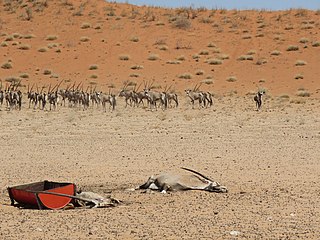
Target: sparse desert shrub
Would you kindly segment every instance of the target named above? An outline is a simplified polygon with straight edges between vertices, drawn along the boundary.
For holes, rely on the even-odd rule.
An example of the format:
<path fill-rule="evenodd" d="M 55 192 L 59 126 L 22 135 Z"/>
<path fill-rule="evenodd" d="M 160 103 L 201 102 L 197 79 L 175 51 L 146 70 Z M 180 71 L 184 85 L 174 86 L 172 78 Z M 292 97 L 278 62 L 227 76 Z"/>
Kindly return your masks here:
<path fill-rule="evenodd" d="M 195 54 L 191 57 L 194 59 L 199 59 L 201 57 L 197 54 Z"/>
<path fill-rule="evenodd" d="M 160 21 L 159 21 L 154 25 L 159 26 L 164 26 L 165 25 L 164 22 Z"/>
<path fill-rule="evenodd" d="M 181 62 L 182 61 L 174 60 L 169 60 L 165 63 L 170 64 L 180 64 Z"/>
<path fill-rule="evenodd" d="M 21 73 L 19 77 L 22 78 L 27 79 L 25 78 L 29 78 L 29 74 L 25 73 Z"/>
<path fill-rule="evenodd" d="M 213 80 L 209 79 L 205 79 L 200 82 L 208 85 L 209 85 L 213 84 Z"/>
<path fill-rule="evenodd" d="M 139 74 L 133 73 L 134 74 L 130 74 L 129 77 L 135 77 L 136 78 L 140 76 Z"/>
<path fill-rule="evenodd" d="M 131 65 L 131 69 L 135 70 L 139 70 L 145 68 L 141 65 L 133 65 L 132 67 Z"/>
<path fill-rule="evenodd" d="M 46 47 L 42 47 L 38 49 L 38 52 L 43 52 L 41 53 L 46 52 L 48 51 L 48 48 Z"/>
<path fill-rule="evenodd" d="M 206 64 L 207 63 L 211 65 L 221 65 L 222 64 L 222 60 L 218 59 L 214 58 L 216 59 L 210 59 L 206 60 Z"/>
<path fill-rule="evenodd" d="M 237 81 L 237 78 L 235 76 L 231 76 L 227 78 L 226 81 L 229 82 L 233 82 Z"/>
<path fill-rule="evenodd" d="M 44 75 L 49 75 L 53 72 L 51 70 L 47 69 L 46 68 L 43 72 Z"/>
<path fill-rule="evenodd" d="M 119 60 L 126 61 L 130 59 L 130 56 L 128 55 L 120 55 L 119 58 Z"/>
<path fill-rule="evenodd" d="M 297 60 L 295 64 L 295 66 L 302 66 L 306 65 L 306 62 L 302 60 Z"/>
<path fill-rule="evenodd" d="M 319 47 L 320 45 L 320 41 L 316 41 L 312 43 L 312 47 Z"/>
<path fill-rule="evenodd" d="M 180 55 L 182 56 L 178 56 L 176 59 L 179 61 L 185 61 L 185 59 L 186 59 L 184 55 Z"/>
<path fill-rule="evenodd" d="M 256 65 L 262 65 L 267 63 L 267 60 L 264 58 L 259 58 L 256 63 Z"/>
<path fill-rule="evenodd" d="M 294 77 L 294 79 L 299 80 L 299 79 L 303 79 L 304 78 L 303 74 L 296 74 Z"/>
<path fill-rule="evenodd" d="M 48 35 L 46 38 L 47 41 L 50 41 L 57 40 L 58 37 L 55 35 Z"/>
<path fill-rule="evenodd" d="M 32 34 L 27 34 L 22 37 L 25 39 L 30 39 L 36 37 Z"/>
<path fill-rule="evenodd" d="M 162 38 L 158 39 L 157 39 L 153 45 L 166 45 L 166 40 Z"/>
<path fill-rule="evenodd" d="M 242 38 L 243 39 L 251 39 L 253 37 L 251 35 L 245 34 L 247 35 L 243 35 Z"/>
<path fill-rule="evenodd" d="M 168 46 L 166 45 L 161 45 L 157 48 L 160 50 L 164 51 L 168 50 Z"/>
<path fill-rule="evenodd" d="M 306 24 L 302 26 L 301 29 L 304 30 L 313 29 L 314 27 L 314 25 L 312 24 Z"/>
<path fill-rule="evenodd" d="M 18 33 L 14 33 L 11 35 L 15 38 L 22 38 L 20 34 Z"/>
<path fill-rule="evenodd" d="M 61 48 L 60 50 L 59 48 L 54 51 L 57 53 L 61 53 Z"/>
<path fill-rule="evenodd" d="M 98 69 L 98 65 L 94 64 L 89 66 L 89 70 L 97 70 Z"/>
<path fill-rule="evenodd" d="M 23 50 L 28 50 L 32 47 L 31 46 L 27 44 L 22 44 L 24 45 L 20 45 L 18 48 L 18 49 Z"/>
<path fill-rule="evenodd" d="M 21 81 L 21 79 L 17 77 L 13 76 L 8 76 L 10 77 L 6 77 L 5 80 L 6 82 L 13 83 L 17 83 Z"/>
<path fill-rule="evenodd" d="M 59 74 L 55 73 L 51 73 L 53 74 L 49 77 L 52 78 L 59 78 Z"/>
<path fill-rule="evenodd" d="M 281 52 L 277 50 L 275 50 L 270 53 L 270 54 L 274 56 L 277 56 L 281 55 Z"/>
<path fill-rule="evenodd" d="M 134 36 L 130 38 L 130 41 L 135 42 L 139 42 L 139 38 L 135 36 Z"/>
<path fill-rule="evenodd" d="M 51 49 L 58 46 L 60 44 L 56 43 L 50 43 L 46 46 L 50 49 Z"/>
<path fill-rule="evenodd" d="M 216 45 L 214 43 L 210 43 L 206 46 L 210 48 L 216 47 Z"/>
<path fill-rule="evenodd" d="M 86 22 L 84 22 L 83 24 L 82 22 L 81 29 L 86 29 L 91 28 L 91 24 Z"/>
<path fill-rule="evenodd" d="M 258 25 L 258 28 L 262 29 L 260 28 L 265 28 L 266 26 L 266 24 L 264 23 L 262 23 Z"/>
<path fill-rule="evenodd" d="M 242 61 L 249 60 L 253 60 L 253 56 L 251 55 L 242 55 L 238 57 L 237 60 Z"/>
<path fill-rule="evenodd" d="M 199 22 L 202 23 L 209 24 L 213 23 L 213 20 L 211 18 L 207 17 L 203 17 L 201 18 L 200 18 Z"/>
<path fill-rule="evenodd" d="M 1 68 L 6 69 L 11 69 L 12 67 L 12 63 L 10 62 L 6 62 L 2 64 L 1 67 Z"/>
<path fill-rule="evenodd" d="M 98 77 L 98 75 L 94 74 L 90 75 L 90 78 L 95 79 L 99 78 Z"/>
<path fill-rule="evenodd" d="M 13 41 L 12 44 L 12 46 L 17 46 L 19 43 L 17 41 Z"/>
<path fill-rule="evenodd" d="M 288 26 L 285 26 L 284 30 L 292 30 L 293 28 L 294 27 L 290 25 L 286 25 Z"/>
<path fill-rule="evenodd" d="M 256 54 L 256 51 L 254 50 L 249 50 L 247 53 L 247 55 L 252 55 Z"/>
<path fill-rule="evenodd" d="M 8 35 L 10 36 L 5 36 L 7 37 L 3 40 L 6 41 L 13 41 L 13 39 L 14 39 L 12 35 Z"/>
<path fill-rule="evenodd" d="M 207 50 L 202 50 L 197 54 L 202 55 L 209 55 L 209 51 Z"/>
<path fill-rule="evenodd" d="M 204 73 L 204 71 L 202 70 L 198 70 L 194 73 L 197 75 L 203 75 Z"/>
<path fill-rule="evenodd" d="M 309 39 L 307 38 L 302 38 L 298 41 L 301 43 L 305 43 L 304 44 L 309 42 Z"/>
<path fill-rule="evenodd" d="M 156 54 L 151 54 L 148 56 L 148 60 L 153 61 L 160 59 L 158 58 L 160 57 Z"/>
<path fill-rule="evenodd" d="M 2 47 L 7 47 L 8 45 L 9 44 L 5 41 L 3 41 L 0 45 Z"/>
<path fill-rule="evenodd" d="M 178 76 L 178 77 L 182 79 L 192 79 L 193 75 L 192 77 L 192 74 L 188 73 L 185 73 Z"/>
<path fill-rule="evenodd" d="M 291 45 L 287 47 L 286 51 L 295 51 L 299 50 L 299 47 L 294 45 Z"/>
<path fill-rule="evenodd" d="M 229 59 L 229 55 L 225 54 L 221 54 L 217 56 L 218 59 L 223 60 Z"/>
<path fill-rule="evenodd" d="M 174 22 L 173 20 L 173 25 L 175 28 L 182 29 L 186 30 L 187 29 L 191 27 L 191 24 L 190 20 L 185 17 L 180 16 L 176 18 Z"/>
<path fill-rule="evenodd" d="M 90 38 L 85 36 L 82 36 L 80 39 L 81 42 L 89 42 L 90 40 Z"/>
<path fill-rule="evenodd" d="M 261 79 L 260 78 L 259 83 L 265 83 L 267 81 L 265 79 Z"/>
<path fill-rule="evenodd" d="M 298 90 L 297 95 L 297 96 L 302 97 L 310 97 L 311 94 L 306 90 Z"/>
<path fill-rule="evenodd" d="M 264 37 L 264 34 L 263 33 L 259 33 L 254 37 Z"/>
<path fill-rule="evenodd" d="M 221 53 L 221 52 L 220 48 L 214 48 L 212 52 L 215 53 Z"/>

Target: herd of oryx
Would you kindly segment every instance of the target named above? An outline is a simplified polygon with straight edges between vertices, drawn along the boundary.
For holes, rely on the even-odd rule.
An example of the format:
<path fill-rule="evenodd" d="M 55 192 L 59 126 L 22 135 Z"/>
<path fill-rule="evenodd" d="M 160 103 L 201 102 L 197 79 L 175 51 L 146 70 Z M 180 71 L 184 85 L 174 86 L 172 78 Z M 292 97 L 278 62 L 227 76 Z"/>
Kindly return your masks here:
<path fill-rule="evenodd" d="M 115 93 L 114 95 L 110 88 L 108 93 L 104 93 L 100 91 L 96 91 L 96 88 L 89 87 L 84 91 L 82 83 L 70 85 L 65 89 L 60 88 L 62 81 L 51 88 L 51 84 L 46 91 L 46 86 L 40 87 L 34 85 L 30 86 L 28 85 L 26 94 L 29 108 L 45 110 L 55 110 L 59 104 L 60 105 L 78 108 L 85 110 L 90 107 L 99 106 L 101 105 L 105 112 L 107 109 L 107 103 L 112 111 L 115 110 L 117 102 Z M 168 108 L 177 108 L 179 104 L 178 95 L 169 89 L 172 87 L 166 87 L 160 91 L 154 90 L 153 83 L 149 84 L 144 81 L 144 87 L 140 92 L 139 90 L 141 83 L 138 87 L 135 83 L 129 87 L 129 83 L 125 83 L 117 96 L 125 99 L 125 107 L 129 106 L 136 107 L 142 106 L 157 110 L 159 108 L 164 110 Z M 3 90 L 2 82 L 0 82 L 0 105 L 5 105 L 8 110 L 16 109 L 21 110 L 23 94 L 19 88 L 21 82 L 12 83 Z M 195 107 L 195 103 L 197 102 L 199 108 L 206 108 L 213 105 L 212 93 L 200 90 L 201 84 L 196 84 L 193 89 L 186 89 L 185 92 L 193 108 Z M 262 96 L 263 92 L 259 91 L 254 98 L 256 104 L 257 110 L 260 110 L 262 102 Z"/>

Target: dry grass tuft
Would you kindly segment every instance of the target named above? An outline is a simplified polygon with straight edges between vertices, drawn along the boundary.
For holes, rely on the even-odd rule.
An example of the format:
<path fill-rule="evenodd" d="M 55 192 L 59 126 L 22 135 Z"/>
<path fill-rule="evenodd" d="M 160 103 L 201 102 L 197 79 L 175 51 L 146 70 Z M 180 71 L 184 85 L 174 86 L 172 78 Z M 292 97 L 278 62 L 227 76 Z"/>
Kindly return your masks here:
<path fill-rule="evenodd" d="M 130 41 L 135 42 L 139 42 L 139 38 L 135 36 L 132 36 L 130 39 Z"/>
<path fill-rule="evenodd" d="M 281 55 L 281 52 L 277 50 L 275 50 L 270 53 L 270 54 L 274 56 L 277 56 Z"/>
<path fill-rule="evenodd" d="M 233 82 L 237 81 L 237 78 L 235 76 L 231 76 L 227 78 L 226 81 L 229 82 Z"/>
<path fill-rule="evenodd" d="M 305 61 L 301 60 L 297 60 L 295 64 L 295 66 L 303 66 L 307 64 Z"/>
<path fill-rule="evenodd" d="M 287 47 L 286 51 L 295 51 L 299 50 L 299 47 L 295 45 L 291 45 Z"/>
<path fill-rule="evenodd" d="M 253 60 L 253 56 L 251 55 L 242 55 L 238 57 L 237 60 L 241 61 L 250 60 L 252 61 Z"/>
<path fill-rule="evenodd" d="M 86 22 L 84 22 L 83 24 L 82 22 L 81 29 L 86 29 L 91 28 L 91 24 Z"/>
<path fill-rule="evenodd" d="M 89 70 L 97 70 L 98 69 L 98 65 L 94 64 L 89 66 Z"/>
<path fill-rule="evenodd" d="M 27 44 L 22 44 L 24 45 L 20 45 L 18 48 L 18 49 L 23 50 L 28 50 L 32 47 L 31 46 Z"/>
<path fill-rule="evenodd" d="M 85 36 L 83 36 L 80 38 L 80 42 L 89 42 L 90 40 L 90 38 Z"/>
<path fill-rule="evenodd" d="M 2 64 L 1 67 L 1 68 L 6 69 L 11 69 L 13 67 L 11 62 L 6 62 Z"/>
<path fill-rule="evenodd" d="M 185 30 L 190 28 L 191 26 L 191 21 L 185 17 L 181 16 L 179 16 L 174 19 L 173 19 L 172 23 L 174 28 L 182 29 Z"/>
<path fill-rule="evenodd" d="M 303 74 L 296 74 L 294 78 L 297 80 L 302 79 L 304 78 Z"/>
<path fill-rule="evenodd" d="M 131 58 L 130 57 L 129 55 L 120 55 L 119 58 L 119 60 L 126 61 L 127 61 Z"/>
<path fill-rule="evenodd" d="M 151 54 L 148 56 L 148 60 L 153 61 L 158 60 L 159 59 L 159 55 L 155 54 Z"/>
<path fill-rule="evenodd" d="M 58 39 L 59 38 L 55 35 L 48 35 L 46 38 L 47 41 L 53 41 Z"/>
<path fill-rule="evenodd" d="M 42 47 L 38 49 L 38 52 L 43 52 L 41 53 L 46 52 L 48 51 L 48 48 L 46 47 Z"/>
<path fill-rule="evenodd" d="M 132 67 L 131 65 L 131 69 L 135 70 L 139 70 L 145 68 L 141 65 L 133 65 Z"/>
<path fill-rule="evenodd" d="M 189 73 L 183 73 L 185 74 L 180 74 L 178 77 L 182 79 L 192 79 L 193 77 L 193 75 Z"/>

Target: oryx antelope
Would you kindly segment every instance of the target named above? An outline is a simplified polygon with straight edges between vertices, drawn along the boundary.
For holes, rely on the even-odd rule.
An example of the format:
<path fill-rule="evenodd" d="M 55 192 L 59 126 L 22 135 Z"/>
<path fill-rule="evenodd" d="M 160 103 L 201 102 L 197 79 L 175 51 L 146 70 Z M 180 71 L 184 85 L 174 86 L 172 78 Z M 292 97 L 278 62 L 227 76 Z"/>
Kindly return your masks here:
<path fill-rule="evenodd" d="M 2 80 L 0 80 L 0 85 L 1 83 L 0 88 L 0 104 L 3 105 L 4 95 L 4 93 L 2 89 Z"/>
<path fill-rule="evenodd" d="M 197 92 L 193 90 L 188 89 L 184 91 L 187 93 L 186 94 L 190 99 L 192 106 L 193 109 L 194 107 L 195 100 L 196 101 L 200 102 L 199 103 L 199 108 L 201 107 L 203 102 L 204 102 L 204 98 L 202 93 L 201 92 Z"/>
<path fill-rule="evenodd" d="M 110 104 L 110 108 L 112 108 L 112 111 L 115 110 L 116 104 L 116 99 L 115 95 L 109 92 L 109 94 L 105 94 L 101 93 L 100 96 L 101 102 L 104 110 L 106 113 L 106 103 L 108 102 Z"/>
<path fill-rule="evenodd" d="M 202 107 L 212 106 L 213 105 L 212 94 L 208 92 L 204 92 L 199 90 L 201 83 L 198 85 L 196 84 L 193 90 L 189 89 L 185 90 L 186 94 L 190 99 L 191 100 L 192 108 L 194 108 L 194 104 L 196 100 L 197 101 L 199 102 L 199 108 Z"/>
<path fill-rule="evenodd" d="M 160 104 L 164 110 L 167 106 L 167 101 L 165 93 L 161 92 L 154 91 L 150 90 L 152 89 L 152 84 L 149 86 L 145 85 L 144 92 L 145 95 L 148 99 L 150 106 L 150 110 L 152 107 L 153 106 L 157 111 L 157 102 L 160 102 Z"/>
<path fill-rule="evenodd" d="M 125 101 L 125 107 L 127 107 L 127 105 L 133 106 L 132 105 L 133 102 L 135 106 L 137 104 L 137 100 L 136 98 L 133 90 L 128 90 L 127 88 L 129 84 L 130 83 L 125 83 L 123 87 L 118 96 L 120 97 L 124 97 Z"/>
<path fill-rule="evenodd" d="M 156 176 L 150 176 L 147 182 L 137 188 L 138 189 L 148 189 L 157 190 L 165 194 L 167 191 L 176 191 L 195 190 L 199 190 L 211 192 L 224 193 L 229 192 L 225 186 L 221 186 L 218 182 L 214 181 L 200 173 L 191 169 L 186 168 L 182 167 L 183 170 L 190 171 L 196 175 L 187 176 L 177 175 L 166 173 L 161 174 Z"/>
<path fill-rule="evenodd" d="M 179 103 L 178 105 L 178 95 L 175 93 L 169 92 L 169 91 L 171 87 L 171 85 L 169 88 L 165 87 L 163 93 L 165 96 L 165 106 L 166 108 L 170 106 L 171 108 L 172 106 L 171 104 L 173 100 L 175 103 L 175 107 L 178 107 Z"/>
<path fill-rule="evenodd" d="M 254 100 L 256 103 L 256 107 L 258 112 L 261 108 L 262 102 L 262 95 L 265 93 L 262 91 L 258 91 L 258 93 L 254 96 Z"/>

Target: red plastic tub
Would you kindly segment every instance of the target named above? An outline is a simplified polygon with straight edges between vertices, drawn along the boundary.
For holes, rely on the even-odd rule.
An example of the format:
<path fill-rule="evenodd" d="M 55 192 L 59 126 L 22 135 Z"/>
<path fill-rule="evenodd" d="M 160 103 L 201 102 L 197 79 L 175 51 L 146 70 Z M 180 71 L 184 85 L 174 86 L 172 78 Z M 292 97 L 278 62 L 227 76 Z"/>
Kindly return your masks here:
<path fill-rule="evenodd" d="M 72 201 L 72 198 L 67 196 L 75 196 L 76 190 L 75 184 L 71 183 L 63 183 L 47 181 L 41 181 L 43 182 L 38 182 L 10 187 L 8 189 L 9 194 L 11 201 L 11 205 L 15 205 L 15 202 L 24 207 L 29 207 L 41 209 L 60 209 L 64 207 Z"/>

